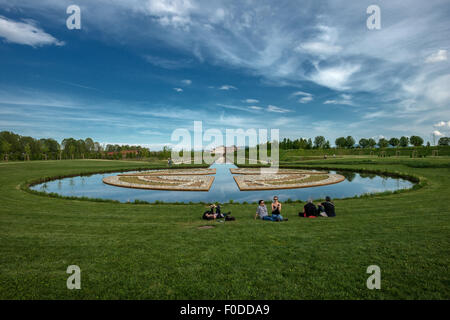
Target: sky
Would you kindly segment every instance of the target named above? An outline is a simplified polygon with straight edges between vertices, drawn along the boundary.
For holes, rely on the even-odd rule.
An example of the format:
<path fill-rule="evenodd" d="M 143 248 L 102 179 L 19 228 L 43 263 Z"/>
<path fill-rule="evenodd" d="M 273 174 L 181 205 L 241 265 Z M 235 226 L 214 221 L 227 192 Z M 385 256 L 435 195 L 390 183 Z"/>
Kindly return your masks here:
<path fill-rule="evenodd" d="M 356 1 L 332 0 L 328 1 L 204 0 L 39 0 L 0 0 L 0 129 L 38 138 L 91 138 L 102 143 L 143 145 L 157 151 L 164 145 L 174 145 L 170 135 L 177 128 L 193 129 L 194 121 L 203 121 L 203 129 L 279 129 L 280 138 L 312 138 L 322 134 L 333 144 L 337 137 L 351 135 L 357 139 L 419 135 L 433 143 L 432 137 L 450 136 L 450 6 L 448 0 Z M 70 15 L 66 12 L 68 5 L 78 5 L 81 10 L 81 29 L 67 29 L 66 21 Z M 372 15 L 366 11 L 371 4 L 380 7 L 380 29 L 370 30 L 365 22 Z"/>

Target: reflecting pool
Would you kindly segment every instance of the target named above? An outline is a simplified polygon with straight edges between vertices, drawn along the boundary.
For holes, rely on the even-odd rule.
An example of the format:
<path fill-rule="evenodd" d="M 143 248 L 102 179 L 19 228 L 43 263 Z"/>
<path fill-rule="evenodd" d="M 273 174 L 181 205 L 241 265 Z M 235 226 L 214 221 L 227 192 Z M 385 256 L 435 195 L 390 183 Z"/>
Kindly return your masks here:
<path fill-rule="evenodd" d="M 101 180 L 105 177 L 118 174 L 120 172 L 73 177 L 56 180 L 32 186 L 33 190 L 59 194 L 65 196 L 71 196 L 97 198 L 117 200 L 121 202 L 133 202 L 137 200 L 152 202 L 158 201 L 171 202 L 227 202 L 231 200 L 235 202 L 254 202 L 260 199 L 269 200 L 276 194 L 282 202 L 288 199 L 295 200 L 302 200 L 324 198 L 328 196 L 335 198 L 351 197 L 357 195 L 387 191 L 393 191 L 412 187 L 413 183 L 408 180 L 372 174 L 351 172 L 345 171 L 341 172 L 329 171 L 333 173 L 338 173 L 346 177 L 345 181 L 337 184 L 307 188 L 274 190 L 252 191 L 240 191 L 228 169 L 237 167 L 233 164 L 214 164 L 210 167 L 216 169 L 215 179 L 209 191 L 169 191 L 122 188 L 104 184 Z"/>

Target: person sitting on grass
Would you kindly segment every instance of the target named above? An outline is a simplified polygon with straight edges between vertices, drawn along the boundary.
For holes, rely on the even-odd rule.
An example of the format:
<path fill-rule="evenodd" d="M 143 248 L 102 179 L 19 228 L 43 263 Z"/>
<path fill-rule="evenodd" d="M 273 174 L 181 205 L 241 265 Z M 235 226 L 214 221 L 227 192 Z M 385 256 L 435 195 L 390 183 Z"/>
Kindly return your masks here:
<path fill-rule="evenodd" d="M 254 218 L 255 220 L 258 216 L 261 220 L 271 221 L 274 221 L 272 217 L 268 215 L 267 209 L 265 205 L 264 200 L 259 200 L 259 205 L 257 208 L 256 213 Z"/>
<path fill-rule="evenodd" d="M 318 214 L 318 210 L 312 200 L 313 199 L 308 199 L 307 203 L 306 204 L 303 209 L 303 212 L 299 212 L 299 216 L 301 217 L 310 218 L 316 218 Z"/>
<path fill-rule="evenodd" d="M 288 221 L 288 219 L 284 219 L 281 214 L 281 204 L 278 200 L 278 196 L 274 196 L 273 201 L 271 206 L 272 208 L 272 218 L 276 220 L 273 221 Z"/>
<path fill-rule="evenodd" d="M 336 216 L 335 212 L 335 208 L 334 204 L 329 196 L 326 196 L 325 202 L 322 202 L 322 203 L 318 205 L 318 209 L 321 216 L 324 217 L 334 217 Z"/>

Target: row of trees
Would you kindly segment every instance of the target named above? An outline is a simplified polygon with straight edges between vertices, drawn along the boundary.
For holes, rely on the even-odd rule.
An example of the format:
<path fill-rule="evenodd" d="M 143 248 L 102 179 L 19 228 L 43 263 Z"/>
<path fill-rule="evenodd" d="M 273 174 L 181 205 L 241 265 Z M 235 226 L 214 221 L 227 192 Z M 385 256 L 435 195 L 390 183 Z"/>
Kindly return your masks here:
<path fill-rule="evenodd" d="M 327 140 L 322 136 L 317 136 L 314 140 L 314 144 L 311 138 L 310 139 L 298 138 L 300 139 L 291 140 L 288 138 L 284 138 L 279 144 L 279 148 L 284 150 L 295 149 L 330 149 L 331 147 L 330 142 Z"/>
<path fill-rule="evenodd" d="M 421 137 L 417 136 L 413 136 L 409 137 L 402 136 L 401 138 L 394 137 L 388 140 L 385 138 L 381 138 L 377 141 L 372 138 L 361 138 L 358 143 L 356 147 L 365 148 L 373 148 L 377 146 L 380 148 L 385 148 L 389 146 L 396 147 L 407 147 L 411 145 L 417 147 L 423 145 L 424 141 Z M 355 139 L 351 136 L 346 137 L 340 137 L 336 139 L 335 143 L 338 148 L 355 148 Z"/>
<path fill-rule="evenodd" d="M 27 136 L 21 136 L 12 132 L 6 131 L 0 132 L 0 153 L 3 160 L 41 160 L 54 159 L 99 158 L 118 159 L 123 157 L 122 152 L 132 150 L 136 152 L 123 153 L 128 157 L 150 157 L 150 150 L 139 146 L 117 145 L 107 145 L 104 148 L 99 142 L 95 142 L 92 138 L 81 139 L 67 138 L 62 140 L 61 145 L 55 139 L 37 139 Z"/>
<path fill-rule="evenodd" d="M 443 146 L 449 146 L 450 144 L 450 137 L 441 137 L 438 142 L 438 145 Z"/>
<path fill-rule="evenodd" d="M 421 137 L 415 136 L 407 137 L 403 136 L 399 138 L 394 137 L 388 140 L 385 138 L 381 138 L 377 141 L 372 138 L 363 138 L 359 140 L 357 146 L 355 140 L 351 135 L 346 137 L 340 137 L 335 140 L 335 144 L 337 148 L 353 148 L 357 147 L 364 148 L 373 148 L 377 146 L 380 148 L 385 148 L 389 146 L 396 147 L 407 147 L 411 145 L 417 147 L 423 145 L 424 141 Z M 314 142 L 310 139 L 298 138 L 300 139 L 290 140 L 289 138 L 285 138 L 280 142 L 279 147 L 284 150 L 295 149 L 330 149 L 331 147 L 330 142 L 323 136 L 315 136 Z M 449 138 L 440 138 L 439 145 L 449 145 Z"/>

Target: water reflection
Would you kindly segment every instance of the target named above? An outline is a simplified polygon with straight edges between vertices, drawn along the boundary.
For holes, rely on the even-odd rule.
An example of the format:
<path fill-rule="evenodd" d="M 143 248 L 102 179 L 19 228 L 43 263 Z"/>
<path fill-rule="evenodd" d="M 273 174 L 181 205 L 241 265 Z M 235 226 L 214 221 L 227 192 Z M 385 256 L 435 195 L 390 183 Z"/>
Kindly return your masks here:
<path fill-rule="evenodd" d="M 345 176 L 346 180 L 340 183 L 332 185 L 298 189 L 269 190 L 257 191 L 240 191 L 237 186 L 229 169 L 237 166 L 228 163 L 211 165 L 216 169 L 215 180 L 209 192 L 187 191 L 144 190 L 123 188 L 107 185 L 102 182 L 102 178 L 118 173 L 98 174 L 82 177 L 74 177 L 52 181 L 31 188 L 35 190 L 56 193 L 66 196 L 72 196 L 111 199 L 123 202 L 139 200 L 151 202 L 157 201 L 172 202 L 211 202 L 215 201 L 224 202 L 231 200 L 238 202 L 255 202 L 261 199 L 270 200 L 276 193 L 282 202 L 288 199 L 301 200 L 324 198 L 328 195 L 334 198 L 350 197 L 363 194 L 408 188 L 412 187 L 412 183 L 406 180 L 365 173 L 358 173 L 346 171 L 338 172 Z"/>

